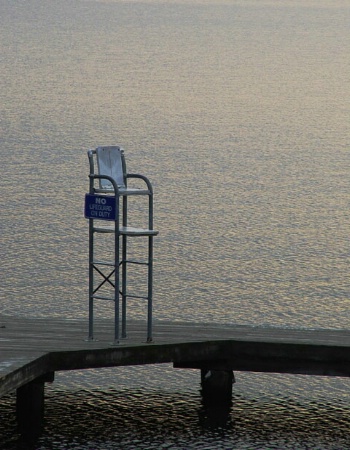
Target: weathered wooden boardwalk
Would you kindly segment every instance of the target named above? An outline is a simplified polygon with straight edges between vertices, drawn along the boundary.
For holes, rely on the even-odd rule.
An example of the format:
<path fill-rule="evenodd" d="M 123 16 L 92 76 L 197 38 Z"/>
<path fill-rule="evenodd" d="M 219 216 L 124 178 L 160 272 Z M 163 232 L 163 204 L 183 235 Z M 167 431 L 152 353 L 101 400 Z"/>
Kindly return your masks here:
<path fill-rule="evenodd" d="M 119 345 L 113 345 L 113 321 L 97 321 L 95 327 L 96 341 L 87 341 L 87 320 L 75 320 L 38 318 L 34 319 L 4 316 L 0 316 L 0 397 L 11 391 L 17 390 L 17 413 L 19 420 L 25 423 L 28 418 L 42 415 L 43 390 L 44 382 L 52 380 L 55 371 L 118 366 L 170 363 L 179 368 L 196 368 L 202 370 L 202 382 L 208 371 L 219 374 L 228 374 L 239 371 L 269 372 L 350 377 L 350 330 L 297 329 L 238 325 L 186 323 L 174 322 L 154 322 L 154 342 L 146 344 L 146 326 L 145 322 L 131 321 L 128 325 L 128 338 L 121 341 Z M 232 384 L 232 378 L 219 376 L 208 389 L 220 389 L 220 383 Z M 231 390 L 226 387 L 226 395 Z"/>

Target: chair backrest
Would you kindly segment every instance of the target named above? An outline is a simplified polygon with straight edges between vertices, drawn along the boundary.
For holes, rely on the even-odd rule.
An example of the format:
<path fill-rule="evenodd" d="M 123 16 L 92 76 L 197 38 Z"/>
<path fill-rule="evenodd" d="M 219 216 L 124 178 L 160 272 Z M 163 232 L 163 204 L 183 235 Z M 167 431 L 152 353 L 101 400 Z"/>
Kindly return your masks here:
<path fill-rule="evenodd" d="M 107 175 L 113 178 L 117 184 L 121 188 L 126 188 L 126 167 L 124 155 L 124 151 L 118 146 L 105 146 L 96 148 L 96 156 L 98 168 L 99 175 Z M 109 180 L 100 179 L 100 188 L 108 190 L 112 189 L 112 185 Z"/>

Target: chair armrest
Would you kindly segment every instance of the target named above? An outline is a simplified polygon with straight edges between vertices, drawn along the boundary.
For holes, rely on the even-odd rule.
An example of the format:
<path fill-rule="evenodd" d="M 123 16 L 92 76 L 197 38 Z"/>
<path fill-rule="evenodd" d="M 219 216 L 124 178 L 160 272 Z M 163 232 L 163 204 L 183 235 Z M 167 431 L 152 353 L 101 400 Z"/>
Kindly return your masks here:
<path fill-rule="evenodd" d="M 89 174 L 90 180 L 101 179 L 105 179 L 111 182 L 112 185 L 115 193 L 118 195 L 119 191 L 119 188 L 117 184 L 113 178 L 107 175 L 91 174 Z M 113 190 L 111 189 L 95 189 L 97 193 L 98 192 L 113 192 Z"/>
<path fill-rule="evenodd" d="M 140 179 L 144 181 L 147 186 L 147 188 L 151 195 L 153 194 L 153 189 L 152 185 L 150 181 L 146 176 L 139 174 L 130 173 L 126 175 L 127 179 L 131 179 L 132 178 L 136 179 Z"/>

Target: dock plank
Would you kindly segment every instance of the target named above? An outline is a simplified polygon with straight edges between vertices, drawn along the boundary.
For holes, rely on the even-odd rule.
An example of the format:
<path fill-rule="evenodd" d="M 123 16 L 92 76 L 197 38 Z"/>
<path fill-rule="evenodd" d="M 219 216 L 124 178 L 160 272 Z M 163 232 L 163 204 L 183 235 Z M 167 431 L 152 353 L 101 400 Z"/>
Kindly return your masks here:
<path fill-rule="evenodd" d="M 211 368 L 268 372 L 291 373 L 338 376 L 350 376 L 350 330 L 303 329 L 227 324 L 194 323 L 186 322 L 154 322 L 154 343 L 146 343 L 146 323 L 142 321 L 129 321 L 128 326 L 128 338 L 121 341 L 119 345 L 113 345 L 113 320 L 96 320 L 95 331 L 96 341 L 87 341 L 87 319 L 75 320 L 56 318 L 33 318 L 2 316 L 0 318 L 0 396 L 48 372 L 55 371 L 140 364 L 173 363 L 175 367 Z"/>

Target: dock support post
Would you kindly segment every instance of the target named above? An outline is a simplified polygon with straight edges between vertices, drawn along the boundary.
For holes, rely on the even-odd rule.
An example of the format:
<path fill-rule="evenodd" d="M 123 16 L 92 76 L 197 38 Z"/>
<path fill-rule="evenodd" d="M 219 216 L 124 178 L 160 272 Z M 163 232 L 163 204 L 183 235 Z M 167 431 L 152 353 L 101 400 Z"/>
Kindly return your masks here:
<path fill-rule="evenodd" d="M 205 369 L 201 369 L 201 380 L 202 394 L 204 403 L 209 405 L 212 404 L 230 404 L 232 401 L 232 386 L 235 381 L 234 374 L 232 370 L 221 370 Z"/>
<path fill-rule="evenodd" d="M 19 432 L 24 436 L 34 439 L 38 437 L 41 431 L 44 417 L 44 388 L 45 382 L 52 382 L 54 378 L 54 372 L 51 372 L 28 383 L 22 386 L 17 389 L 16 406 L 16 413 Z"/>

